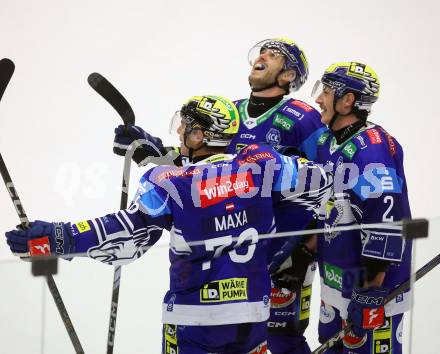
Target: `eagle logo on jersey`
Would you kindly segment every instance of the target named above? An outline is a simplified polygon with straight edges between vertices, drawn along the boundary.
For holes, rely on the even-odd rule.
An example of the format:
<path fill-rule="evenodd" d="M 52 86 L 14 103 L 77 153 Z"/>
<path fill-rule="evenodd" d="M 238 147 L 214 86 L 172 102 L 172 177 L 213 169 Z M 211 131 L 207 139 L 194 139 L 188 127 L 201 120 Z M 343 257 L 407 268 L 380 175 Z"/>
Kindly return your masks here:
<path fill-rule="evenodd" d="M 334 239 L 342 232 L 334 230 L 335 227 L 340 226 L 348 226 L 352 225 L 356 223 L 356 218 L 355 214 L 360 217 L 362 214 L 361 210 L 356 206 L 350 203 L 349 196 L 346 192 L 340 195 L 336 195 L 336 199 L 332 199 L 328 201 L 326 206 L 325 229 L 325 240 L 330 243 Z"/>

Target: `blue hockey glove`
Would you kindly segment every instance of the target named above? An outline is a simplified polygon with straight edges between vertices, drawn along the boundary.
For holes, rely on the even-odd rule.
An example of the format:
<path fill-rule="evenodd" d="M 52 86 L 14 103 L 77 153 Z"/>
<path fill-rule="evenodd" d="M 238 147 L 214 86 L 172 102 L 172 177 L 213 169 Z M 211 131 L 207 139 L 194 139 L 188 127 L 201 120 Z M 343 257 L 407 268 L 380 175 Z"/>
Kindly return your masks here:
<path fill-rule="evenodd" d="M 23 229 L 19 227 L 16 229 L 5 233 L 9 247 L 14 254 L 20 257 L 26 257 L 40 255 L 60 255 L 72 253 L 74 252 L 74 242 L 73 237 L 70 231 L 70 224 L 58 223 L 50 223 L 37 220 L 29 224 L 31 226 L 27 229 Z"/>
<path fill-rule="evenodd" d="M 368 330 L 374 329 L 383 326 L 385 319 L 384 302 L 385 298 L 388 293 L 387 289 L 380 287 L 373 287 L 369 288 L 354 288 L 352 293 L 351 300 L 348 307 L 348 317 L 347 321 L 353 323 L 352 332 L 356 337 L 363 337 Z"/>
<path fill-rule="evenodd" d="M 140 144 L 133 154 L 132 159 L 139 165 L 144 165 L 148 162 L 142 162 L 149 157 L 161 157 L 167 154 L 160 138 L 154 137 L 149 134 L 139 127 L 134 125 L 130 125 L 126 127 L 123 125 L 119 125 L 115 130 L 115 135 L 113 147 L 113 152 L 118 155 L 123 156 L 127 153 L 128 148 L 131 143 L 136 140 L 142 140 L 142 145 Z"/>

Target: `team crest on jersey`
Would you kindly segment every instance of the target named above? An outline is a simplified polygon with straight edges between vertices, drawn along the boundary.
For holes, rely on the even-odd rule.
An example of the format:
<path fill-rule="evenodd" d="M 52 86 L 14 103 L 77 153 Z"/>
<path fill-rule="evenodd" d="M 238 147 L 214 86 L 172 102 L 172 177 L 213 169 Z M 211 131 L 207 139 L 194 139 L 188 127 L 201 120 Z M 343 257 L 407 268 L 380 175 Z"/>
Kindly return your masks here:
<path fill-rule="evenodd" d="M 281 134 L 279 130 L 272 128 L 271 128 L 266 135 L 266 141 L 270 144 L 279 144 L 281 141 Z"/>
<path fill-rule="evenodd" d="M 343 214 L 343 206 L 338 203 L 336 203 L 332 200 L 328 200 L 326 208 L 326 221 L 325 226 L 326 232 L 324 233 L 325 237 L 325 241 L 330 243 L 332 239 L 336 238 L 339 235 L 340 231 L 333 231 L 333 226 L 337 226 L 342 218 Z"/>

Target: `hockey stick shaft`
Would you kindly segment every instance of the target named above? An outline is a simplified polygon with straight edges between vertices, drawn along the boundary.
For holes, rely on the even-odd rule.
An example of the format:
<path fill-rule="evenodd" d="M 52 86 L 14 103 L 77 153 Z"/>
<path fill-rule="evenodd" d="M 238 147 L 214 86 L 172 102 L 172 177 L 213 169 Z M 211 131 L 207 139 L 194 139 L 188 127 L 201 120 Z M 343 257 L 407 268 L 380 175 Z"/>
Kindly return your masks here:
<path fill-rule="evenodd" d="M 402 283 L 396 288 L 388 295 L 386 297 L 383 304 L 386 304 L 393 300 L 397 296 L 401 294 L 410 288 L 411 283 L 416 281 L 420 279 L 433 269 L 440 264 L 440 253 L 436 256 L 426 264 L 418 270 L 409 279 Z M 320 354 L 331 348 L 349 332 L 352 328 L 352 324 L 350 323 L 340 331 L 312 352 L 312 354 Z"/>
<path fill-rule="evenodd" d="M 114 273 L 111 306 L 109 325 L 108 332 L 107 350 L 107 354 L 112 354 L 113 352 L 115 335 L 117 316 L 119 296 L 120 282 L 121 277 L 122 267 L 118 265 L 119 266 L 115 266 Z M 123 173 L 121 194 L 120 203 L 120 209 L 123 210 L 127 208 L 128 200 L 128 194 L 130 173 L 131 161 L 130 157 L 126 156 L 124 160 L 124 164 Z M 134 116 L 133 120 L 131 124 L 134 124 Z"/>
<path fill-rule="evenodd" d="M 79 340 L 61 296 L 52 275 L 48 275 L 46 279 L 50 291 L 69 336 L 70 339 L 74 347 L 76 353 L 84 353 L 84 351 Z M 1 154 L 0 155 L 0 172 L 11 199 L 22 224 L 25 228 L 29 227 L 29 221 L 22 204 L 19 198 L 14 185 L 8 171 L 5 163 Z"/>
<path fill-rule="evenodd" d="M 105 78 L 100 74 L 95 72 L 89 75 L 88 80 L 89 85 L 115 109 L 123 120 L 125 126 L 130 125 L 134 125 L 135 121 L 135 115 L 129 103 L 117 89 Z M 110 314 L 107 343 L 107 354 L 113 354 L 115 335 L 118 307 L 121 271 L 121 266 L 115 266 L 114 273 L 112 294 Z M 126 209 L 128 200 L 128 193 L 131 159 L 126 157 L 124 162 L 120 208 L 121 210 Z"/>

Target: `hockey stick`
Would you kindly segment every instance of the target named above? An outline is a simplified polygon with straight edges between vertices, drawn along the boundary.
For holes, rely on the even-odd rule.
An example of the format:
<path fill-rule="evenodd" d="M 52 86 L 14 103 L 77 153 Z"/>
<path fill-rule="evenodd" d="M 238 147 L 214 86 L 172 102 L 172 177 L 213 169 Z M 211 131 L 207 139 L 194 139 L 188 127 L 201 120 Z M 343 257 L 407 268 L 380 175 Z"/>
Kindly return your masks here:
<path fill-rule="evenodd" d="M 388 295 L 386 297 L 383 304 L 386 304 L 393 300 L 395 297 L 401 294 L 409 288 L 412 281 L 417 281 L 429 272 L 438 265 L 440 264 L 440 254 L 439 254 L 422 267 L 406 281 L 402 283 L 396 288 Z M 349 324 L 319 347 L 312 352 L 312 354 L 319 354 L 324 353 L 328 349 L 332 347 L 340 340 L 350 331 L 352 327 L 351 322 Z"/>
<path fill-rule="evenodd" d="M 4 93 L 15 70 L 15 66 L 13 62 L 9 59 L 5 58 L 0 60 L 0 101 L 2 98 Z"/>
<path fill-rule="evenodd" d="M 76 353 L 84 353 L 80 342 L 69 316 L 52 275 L 48 275 L 46 279 L 50 291 L 67 331 Z M 29 227 L 29 221 L 17 193 L 2 156 L 0 152 L 0 172 L 2 177 L 23 227 Z M 0 60 L 0 101 L 14 72 L 15 66 L 11 59 L 4 59 Z"/>
<path fill-rule="evenodd" d="M 89 75 L 88 80 L 89 85 L 115 109 L 119 114 L 123 121 L 125 126 L 134 125 L 135 121 L 135 115 L 130 105 L 122 95 L 108 80 L 98 73 L 93 73 Z M 112 294 L 110 315 L 108 331 L 107 348 L 107 354 L 113 354 L 118 305 L 121 271 L 121 266 L 115 266 L 114 273 Z M 128 192 L 131 160 L 132 159 L 126 156 L 124 162 L 122 186 L 120 205 L 120 210 L 127 209 Z"/>
<path fill-rule="evenodd" d="M 83 354 L 84 352 L 78 337 L 58 289 L 52 275 L 47 275 L 46 280 L 50 291 L 69 336 L 70 339 L 74 347 L 76 353 Z M 23 227 L 28 228 L 29 226 L 29 221 L 17 193 L 10 176 L 2 156 L 0 155 L 0 172 L 15 208 Z"/>

